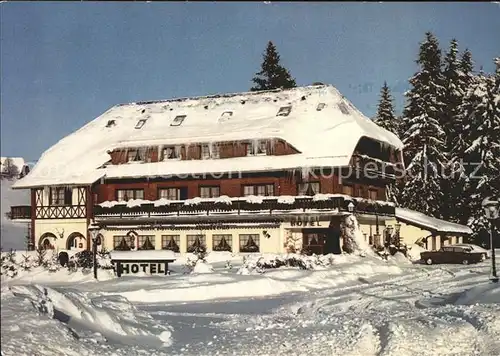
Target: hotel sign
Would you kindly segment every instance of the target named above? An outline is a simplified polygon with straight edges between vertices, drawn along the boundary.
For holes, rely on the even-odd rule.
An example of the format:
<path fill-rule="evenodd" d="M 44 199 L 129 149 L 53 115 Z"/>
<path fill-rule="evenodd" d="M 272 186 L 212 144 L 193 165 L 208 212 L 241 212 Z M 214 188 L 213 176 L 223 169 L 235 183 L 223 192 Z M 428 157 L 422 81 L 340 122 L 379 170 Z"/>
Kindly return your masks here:
<path fill-rule="evenodd" d="M 119 277 L 124 274 L 128 274 L 132 275 L 140 273 L 145 273 L 153 275 L 167 275 L 171 273 L 168 268 L 168 264 L 174 262 L 174 259 L 164 260 L 121 260 L 115 259 L 117 260 L 112 260 L 113 264 L 113 268 L 117 276 Z"/>
<path fill-rule="evenodd" d="M 293 217 L 291 221 L 290 222 L 290 226 L 293 227 L 323 227 L 320 220 L 319 216 L 301 216 L 299 217 Z M 329 225 L 329 220 L 324 222 L 328 224 L 326 227 Z"/>

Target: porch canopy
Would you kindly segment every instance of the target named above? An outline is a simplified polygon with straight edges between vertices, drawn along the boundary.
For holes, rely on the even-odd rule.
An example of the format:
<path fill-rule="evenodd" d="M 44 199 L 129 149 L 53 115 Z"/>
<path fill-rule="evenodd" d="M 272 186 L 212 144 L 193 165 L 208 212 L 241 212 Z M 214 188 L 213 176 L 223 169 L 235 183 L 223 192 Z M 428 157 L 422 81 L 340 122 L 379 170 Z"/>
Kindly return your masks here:
<path fill-rule="evenodd" d="M 467 226 L 435 218 L 416 211 L 404 208 L 395 208 L 396 219 L 410 225 L 416 226 L 429 231 L 434 235 L 471 235 L 473 231 Z"/>

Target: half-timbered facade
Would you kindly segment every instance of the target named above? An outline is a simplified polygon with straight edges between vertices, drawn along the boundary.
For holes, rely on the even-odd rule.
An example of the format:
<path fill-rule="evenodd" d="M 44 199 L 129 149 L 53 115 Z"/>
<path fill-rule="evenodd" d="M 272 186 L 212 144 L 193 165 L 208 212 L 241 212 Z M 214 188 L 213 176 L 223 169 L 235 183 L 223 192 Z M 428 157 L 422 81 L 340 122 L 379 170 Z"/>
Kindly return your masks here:
<path fill-rule="evenodd" d="M 348 214 L 355 213 L 361 224 L 372 226 L 375 235 L 386 218 L 394 217 L 394 207 L 385 201 L 385 186 L 394 179 L 401 162 L 402 144 L 398 138 L 366 118 L 332 86 L 314 86 L 301 88 L 118 105 L 60 141 L 44 153 L 30 174 L 14 184 L 16 189 L 32 189 L 30 210 L 32 246 L 63 249 L 80 249 L 91 248 L 87 229 L 92 221 L 99 225 L 106 249 L 171 249 L 177 252 L 188 252 L 203 244 L 208 250 L 242 252 L 281 252 L 287 249 L 306 248 L 316 253 L 339 252 L 342 246 L 342 217 Z M 27 210 L 17 207 L 19 214 L 27 215 Z"/>

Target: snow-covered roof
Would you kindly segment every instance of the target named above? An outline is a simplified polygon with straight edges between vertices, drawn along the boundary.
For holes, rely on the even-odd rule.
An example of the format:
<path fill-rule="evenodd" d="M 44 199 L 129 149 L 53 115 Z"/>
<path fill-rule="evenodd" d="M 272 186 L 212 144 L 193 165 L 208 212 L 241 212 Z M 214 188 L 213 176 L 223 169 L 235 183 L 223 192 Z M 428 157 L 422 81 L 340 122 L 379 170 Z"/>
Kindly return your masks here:
<path fill-rule="evenodd" d="M 404 208 L 396 208 L 395 211 L 396 219 L 405 221 L 405 222 L 429 229 L 429 230 L 441 233 L 451 233 L 468 234 L 472 234 L 472 230 L 468 227 L 460 224 L 454 223 L 439 219 L 431 217 L 419 212 L 412 210 Z"/>
<path fill-rule="evenodd" d="M 281 90 L 220 95 L 117 105 L 75 132 L 65 137 L 45 152 L 30 173 L 16 183 L 15 188 L 62 184 L 91 184 L 101 177 L 121 177 L 220 172 L 239 172 L 275 169 L 290 169 L 301 167 L 343 166 L 348 165 L 356 145 L 361 137 L 365 136 L 402 150 L 403 144 L 394 134 L 378 126 L 360 112 L 332 86 L 323 85 Z M 195 143 L 261 139 L 277 137 L 286 141 L 298 150 L 299 154 L 284 156 L 259 156 L 190 162 L 185 160 L 138 164 L 124 164 L 99 168 L 110 159 L 108 151 L 115 148 L 157 145 L 187 145 Z M 277 116 L 279 109 L 291 105 L 289 116 Z M 175 116 L 187 115 L 179 126 L 171 126 Z M 221 115 L 230 110 L 233 116 L 220 121 Z M 142 119 L 147 120 L 139 130 L 136 125 Z M 326 104 L 321 110 L 317 110 L 320 103 Z"/>
<path fill-rule="evenodd" d="M 24 158 L 21 157 L 0 157 L 0 169 L 3 170 L 5 162 L 8 158 L 10 158 L 11 159 L 13 164 L 20 170 L 25 166 L 25 162 Z"/>

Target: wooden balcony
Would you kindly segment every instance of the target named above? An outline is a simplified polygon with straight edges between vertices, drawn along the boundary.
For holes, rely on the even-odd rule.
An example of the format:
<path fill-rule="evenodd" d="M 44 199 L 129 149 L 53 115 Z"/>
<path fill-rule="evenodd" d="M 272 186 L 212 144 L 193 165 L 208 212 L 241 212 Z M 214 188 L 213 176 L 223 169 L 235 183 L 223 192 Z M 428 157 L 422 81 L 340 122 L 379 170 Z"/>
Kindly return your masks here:
<path fill-rule="evenodd" d="M 311 213 L 348 212 L 348 206 L 352 201 L 355 213 L 394 216 L 395 208 L 389 204 L 357 198 L 350 198 L 341 196 L 337 196 L 322 200 L 316 200 L 311 197 L 296 197 L 293 202 L 287 203 L 280 202 L 277 197 L 265 197 L 261 203 L 250 202 L 243 198 L 232 198 L 232 203 L 228 204 L 224 202 L 210 201 L 203 201 L 197 204 L 188 204 L 176 201 L 167 205 L 155 206 L 154 202 L 145 203 L 137 206 L 129 207 L 125 204 L 117 204 L 111 207 L 105 207 L 98 205 L 94 206 L 94 217 L 99 218 L 110 218 L 117 219 L 134 217 L 141 218 L 153 218 L 179 216 L 207 216 L 218 217 L 243 215 L 249 218 L 253 216 L 273 216 L 290 214 Z"/>
<path fill-rule="evenodd" d="M 353 170 L 352 174 L 357 174 L 362 173 L 359 178 L 379 179 L 390 180 L 394 180 L 397 172 L 397 168 L 401 168 L 400 165 L 393 163 L 384 161 L 364 155 L 354 154 L 351 160 L 351 166 Z"/>
<path fill-rule="evenodd" d="M 23 205 L 21 206 L 11 206 L 11 211 L 7 213 L 6 214 L 7 218 L 13 220 L 22 220 L 31 219 L 31 206 L 27 205 Z"/>

